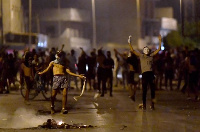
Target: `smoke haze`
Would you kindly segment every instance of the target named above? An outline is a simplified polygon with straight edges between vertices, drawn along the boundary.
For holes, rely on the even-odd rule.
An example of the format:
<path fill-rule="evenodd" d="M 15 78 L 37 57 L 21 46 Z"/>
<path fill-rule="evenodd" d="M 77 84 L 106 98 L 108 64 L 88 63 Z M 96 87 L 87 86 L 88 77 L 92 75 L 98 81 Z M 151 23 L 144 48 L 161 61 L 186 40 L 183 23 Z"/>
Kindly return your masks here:
<path fill-rule="evenodd" d="M 38 127 L 36 126 L 41 125 L 49 119 L 53 117 L 49 116 L 45 116 L 37 115 L 37 112 L 33 110 L 22 108 L 20 108 L 16 110 L 13 115 L 8 114 L 5 110 L 2 112 L 0 112 L 0 119 L 2 123 L 0 123 L 0 128 L 14 128 L 16 129 L 25 128 Z"/>

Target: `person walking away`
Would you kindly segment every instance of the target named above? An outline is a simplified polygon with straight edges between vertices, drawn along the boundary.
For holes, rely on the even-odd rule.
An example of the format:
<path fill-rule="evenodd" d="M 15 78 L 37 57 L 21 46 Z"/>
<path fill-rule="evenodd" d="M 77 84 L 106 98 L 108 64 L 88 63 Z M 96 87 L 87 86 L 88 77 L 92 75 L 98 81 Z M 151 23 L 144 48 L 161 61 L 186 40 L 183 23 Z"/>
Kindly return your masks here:
<path fill-rule="evenodd" d="M 38 73 L 40 75 L 44 74 L 52 68 L 53 68 L 53 83 L 52 90 L 51 107 L 51 114 L 54 114 L 55 112 L 55 108 L 54 110 L 55 104 L 55 99 L 58 92 L 61 88 L 63 90 L 62 107 L 61 113 L 63 114 L 67 114 L 68 112 L 67 108 L 66 110 L 67 98 L 68 88 L 67 81 L 67 77 L 66 73 L 67 73 L 72 76 L 80 77 L 82 79 L 86 78 L 84 76 L 73 73 L 68 69 L 70 68 L 66 68 L 65 61 L 64 62 L 62 58 L 63 52 L 61 51 L 57 51 L 55 58 L 56 58 L 55 60 L 50 62 L 49 66 L 43 71 Z"/>
<path fill-rule="evenodd" d="M 152 52 L 151 51 L 147 46 L 143 48 L 143 53 L 138 52 L 134 50 L 131 44 L 131 36 L 129 36 L 128 43 L 130 47 L 132 53 L 139 57 L 140 59 L 142 75 L 142 88 L 143 92 L 142 97 L 143 102 L 142 106 L 143 110 L 146 110 L 146 102 L 147 88 L 149 84 L 151 91 L 151 104 L 150 108 L 154 110 L 155 96 L 155 90 L 154 77 L 153 68 L 152 70 L 153 62 L 153 56 L 157 54 L 161 49 L 161 35 L 157 38 L 159 38 L 159 47 L 156 51 Z"/>

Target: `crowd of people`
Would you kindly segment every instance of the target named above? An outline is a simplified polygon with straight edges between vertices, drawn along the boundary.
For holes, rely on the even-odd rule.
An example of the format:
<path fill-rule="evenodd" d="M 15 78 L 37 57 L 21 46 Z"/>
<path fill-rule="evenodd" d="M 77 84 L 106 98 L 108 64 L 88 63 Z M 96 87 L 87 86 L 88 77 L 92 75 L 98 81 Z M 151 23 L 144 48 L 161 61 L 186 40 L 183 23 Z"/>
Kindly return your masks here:
<path fill-rule="evenodd" d="M 120 87 L 125 90 L 127 86 L 130 91 L 130 98 L 135 101 L 135 96 L 134 96 L 139 85 L 140 79 L 134 80 L 141 73 L 140 62 L 139 58 L 132 52 L 125 50 L 125 52 L 121 53 L 116 49 L 113 49 L 113 51 L 106 51 L 101 48 L 96 51 L 94 48 L 88 55 L 81 47 L 80 51 L 76 51 L 73 49 L 68 53 L 63 51 L 62 57 L 65 66 L 70 69 L 71 72 L 81 75 L 86 76 L 87 80 L 87 90 L 98 90 L 102 98 L 108 89 L 110 92 L 109 94 L 112 98 L 113 94 L 113 87 Z M 198 92 L 200 83 L 199 78 L 200 54 L 199 50 L 197 48 L 193 50 L 189 50 L 187 46 L 182 49 L 175 49 L 165 50 L 161 51 L 153 57 L 153 70 L 155 77 L 155 86 L 156 90 L 179 90 L 182 92 L 187 94 L 188 99 L 190 99 L 193 92 L 195 100 L 199 100 L 199 96 Z M 31 78 L 25 78 L 26 81 L 31 82 L 34 78 L 37 73 L 42 71 L 47 68 L 50 62 L 56 60 L 55 56 L 58 49 L 52 47 L 51 50 L 34 50 L 36 49 L 28 50 L 24 50 L 24 54 L 20 57 L 18 51 L 14 50 L 11 54 L 7 52 L 7 47 L 1 47 L 0 52 L 0 93 L 10 93 L 10 87 L 13 83 L 14 87 L 19 72 L 22 78 L 24 73 L 25 75 Z M 74 81 L 75 85 L 74 89 L 81 90 L 83 84 L 83 80 L 79 81 L 76 77 L 72 76 L 68 76 L 68 88 L 72 88 L 72 81 Z M 53 70 L 48 70 L 50 71 L 43 76 L 44 80 L 53 86 Z M 24 66 L 31 68 L 27 73 L 22 70 Z M 122 78 L 118 78 L 119 72 L 121 70 Z M 76 52 L 80 52 L 81 52 L 79 57 L 76 56 Z M 21 77 L 21 84 L 23 80 Z M 133 73 L 134 70 L 135 76 Z"/>

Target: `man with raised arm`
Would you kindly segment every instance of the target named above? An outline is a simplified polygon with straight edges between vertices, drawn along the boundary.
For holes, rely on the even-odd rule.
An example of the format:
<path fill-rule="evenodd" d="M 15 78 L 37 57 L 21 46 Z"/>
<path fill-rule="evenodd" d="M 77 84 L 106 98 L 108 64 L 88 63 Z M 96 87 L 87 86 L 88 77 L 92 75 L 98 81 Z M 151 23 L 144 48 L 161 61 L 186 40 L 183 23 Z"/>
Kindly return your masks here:
<path fill-rule="evenodd" d="M 65 61 L 61 58 L 63 52 L 58 50 L 55 56 L 56 59 L 55 60 L 50 62 L 48 67 L 43 71 L 38 73 L 39 75 L 43 74 L 50 70 L 52 67 L 53 69 L 53 83 L 52 90 L 51 107 L 51 114 L 54 114 L 55 112 L 55 108 L 54 110 L 55 105 L 54 104 L 57 93 L 60 90 L 58 89 L 63 89 L 62 107 L 61 113 L 63 114 L 67 114 L 68 112 L 66 108 L 68 88 L 67 82 L 67 78 L 66 73 L 67 73 L 73 76 L 80 77 L 82 79 L 86 78 L 82 75 L 80 75 L 73 73 L 67 68 L 66 67 Z"/>
<path fill-rule="evenodd" d="M 154 75 L 152 67 L 153 63 L 153 56 L 157 54 L 161 49 L 161 43 L 162 39 L 160 34 L 159 37 L 159 48 L 153 52 L 152 53 L 150 48 L 146 46 L 143 49 L 143 53 L 138 52 L 134 50 L 131 44 L 131 36 L 129 36 L 128 43 L 130 47 L 132 53 L 133 53 L 140 58 L 141 67 L 142 75 L 142 88 L 143 92 L 142 96 L 143 104 L 138 106 L 144 109 L 142 110 L 146 110 L 146 102 L 147 88 L 149 84 L 151 91 L 151 104 L 150 108 L 154 110 L 155 96 L 155 90 Z"/>

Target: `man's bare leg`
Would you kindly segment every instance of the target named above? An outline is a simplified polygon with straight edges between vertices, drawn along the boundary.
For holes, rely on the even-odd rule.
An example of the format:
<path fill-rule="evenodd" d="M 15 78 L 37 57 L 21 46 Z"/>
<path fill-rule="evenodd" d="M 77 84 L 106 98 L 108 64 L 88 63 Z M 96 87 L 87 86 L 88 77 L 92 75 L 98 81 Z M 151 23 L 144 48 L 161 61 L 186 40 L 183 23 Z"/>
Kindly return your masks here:
<path fill-rule="evenodd" d="M 66 88 L 64 88 L 63 91 L 62 105 L 62 107 L 61 113 L 63 114 L 67 114 L 68 112 L 66 108 L 67 100 L 68 89 Z"/>
<path fill-rule="evenodd" d="M 55 108 L 54 110 L 55 104 L 55 100 L 57 93 L 57 89 L 55 90 L 54 88 L 52 91 L 51 104 L 51 114 L 54 114 L 55 112 Z"/>

